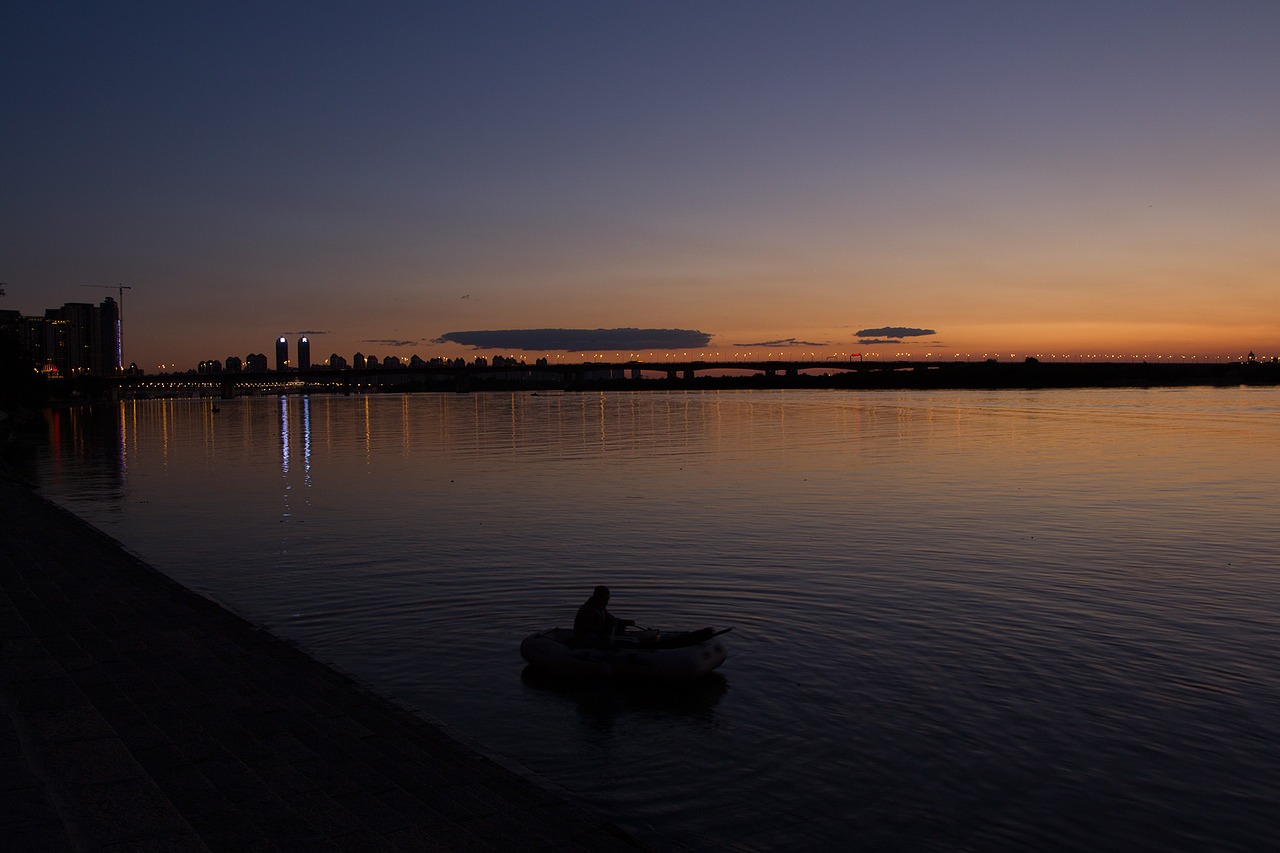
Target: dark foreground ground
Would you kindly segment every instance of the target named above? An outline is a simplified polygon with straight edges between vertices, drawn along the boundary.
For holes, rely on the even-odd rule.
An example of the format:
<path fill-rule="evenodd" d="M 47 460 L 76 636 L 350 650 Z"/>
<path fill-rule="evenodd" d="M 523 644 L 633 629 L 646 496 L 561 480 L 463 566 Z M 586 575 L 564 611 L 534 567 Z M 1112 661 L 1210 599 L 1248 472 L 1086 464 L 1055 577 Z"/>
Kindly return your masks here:
<path fill-rule="evenodd" d="M 176 584 L 125 552 L 114 541 L 14 482 L 0 477 L 0 837 L 0 849 L 18 851 L 109 850 L 601 851 L 645 849 L 635 838 L 563 793 L 526 777 L 211 602 Z"/>

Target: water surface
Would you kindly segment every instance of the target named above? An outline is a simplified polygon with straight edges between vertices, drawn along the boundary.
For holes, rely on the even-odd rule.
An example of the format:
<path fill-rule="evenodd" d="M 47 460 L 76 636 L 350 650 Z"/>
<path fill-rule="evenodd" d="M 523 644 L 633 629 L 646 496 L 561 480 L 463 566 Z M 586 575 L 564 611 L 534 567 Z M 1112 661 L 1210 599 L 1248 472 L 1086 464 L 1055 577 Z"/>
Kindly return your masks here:
<path fill-rule="evenodd" d="M 257 398 L 219 401 L 145 401 L 51 414 L 50 443 L 37 464 L 41 491 L 101 527 L 159 569 L 602 807 L 649 838 L 699 849 L 1264 849 L 1280 831 L 1280 594 L 1275 485 L 1280 478 L 1280 391 L 1269 389 L 509 394 Z M 612 585 L 614 611 L 658 628 L 732 626 L 729 662 L 705 683 L 677 692 L 549 685 L 523 669 L 517 643 L 535 629 L 568 623 L 595 583 Z"/>

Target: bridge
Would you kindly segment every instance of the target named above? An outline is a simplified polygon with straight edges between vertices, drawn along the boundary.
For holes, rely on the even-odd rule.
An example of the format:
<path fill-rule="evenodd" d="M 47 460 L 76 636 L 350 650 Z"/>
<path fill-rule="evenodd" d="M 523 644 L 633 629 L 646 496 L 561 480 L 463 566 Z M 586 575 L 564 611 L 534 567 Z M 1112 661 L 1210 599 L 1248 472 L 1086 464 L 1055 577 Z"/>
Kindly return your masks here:
<path fill-rule="evenodd" d="M 834 372 L 909 369 L 911 363 L 833 360 L 766 360 L 641 362 L 556 362 L 531 364 L 526 362 L 476 363 L 438 362 L 399 367 L 347 368 L 312 367 L 256 372 L 182 373 L 118 376 L 107 380 L 116 393 L 123 395 L 190 395 L 231 397 L 242 394 L 265 393 L 352 393 L 393 390 L 469 390 L 494 384 L 573 388 L 609 383 L 661 379 L 682 383 L 711 374 L 755 375 L 763 378 L 794 377 L 813 371 Z"/>
<path fill-rule="evenodd" d="M 229 399 L 240 395 L 295 393 L 353 393 L 492 390 L 702 388 L 769 388 L 808 387 L 886 389 L 1101 387 L 1166 387 L 1196 385 L 1280 385 L 1280 364 L 1231 361 L 1216 363 L 1077 362 L 997 361 L 857 361 L 828 359 L 824 360 L 747 360 L 717 361 L 534 363 L 507 361 L 498 364 L 442 362 L 400 367 L 291 369 L 261 372 L 134 375 L 78 380 L 81 396 L 140 397 L 200 396 Z"/>

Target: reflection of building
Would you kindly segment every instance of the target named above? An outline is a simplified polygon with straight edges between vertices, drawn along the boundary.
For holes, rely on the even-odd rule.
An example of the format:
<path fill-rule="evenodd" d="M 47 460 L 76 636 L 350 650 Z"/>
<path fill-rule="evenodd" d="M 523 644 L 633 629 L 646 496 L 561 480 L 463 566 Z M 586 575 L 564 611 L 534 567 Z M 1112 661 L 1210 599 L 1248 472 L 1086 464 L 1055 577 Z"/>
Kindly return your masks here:
<path fill-rule="evenodd" d="M 108 376 L 121 372 L 120 315 L 116 301 L 108 296 L 99 306 L 86 303 L 68 303 L 57 309 L 47 309 L 43 317 L 24 317 L 15 312 L 3 312 L 0 323 L 14 333 L 20 346 L 42 370 L 64 376 L 81 375 Z"/>
<path fill-rule="evenodd" d="M 287 370 L 289 365 L 288 350 L 288 343 L 286 337 L 280 336 L 276 343 L 276 370 L 281 371 Z"/>
<path fill-rule="evenodd" d="M 298 358 L 297 363 L 298 369 L 303 370 L 309 369 L 311 365 L 310 356 L 310 348 L 309 339 L 305 336 L 301 336 L 298 342 Z"/>

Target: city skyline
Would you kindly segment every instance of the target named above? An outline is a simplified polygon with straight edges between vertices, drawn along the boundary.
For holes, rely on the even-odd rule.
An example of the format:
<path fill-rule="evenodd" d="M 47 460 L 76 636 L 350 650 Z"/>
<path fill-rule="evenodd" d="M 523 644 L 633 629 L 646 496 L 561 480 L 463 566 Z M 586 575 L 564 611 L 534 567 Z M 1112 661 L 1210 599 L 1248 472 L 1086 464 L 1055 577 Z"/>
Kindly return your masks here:
<path fill-rule="evenodd" d="M 2 90 L 11 129 L 0 142 L 0 175 L 8 202 L 0 211 L 0 308 L 33 314 L 101 288 L 121 290 L 124 360 L 150 372 L 269 350 L 277 337 L 309 337 L 313 361 L 362 352 L 401 357 L 552 356 L 700 353 L 939 358 L 1269 358 L 1280 352 L 1280 304 L 1273 292 L 1280 261 L 1280 175 L 1275 166 L 1280 118 L 1272 107 L 1280 8 L 1265 2 L 1084 4 L 1058 9 L 1004 3 L 918 4 L 566 4 L 379 4 L 360 9 L 324 2 L 297 13 L 231 4 L 203 11 L 142 2 L 123 8 L 21 4 L 2 12 L 6 72 Z"/>
<path fill-rule="evenodd" d="M 334 355 L 343 367 L 367 357 L 385 365 L 395 359 L 406 367 L 414 360 L 503 357 L 519 361 L 545 359 L 588 362 L 596 359 L 614 362 L 707 360 L 729 362 L 739 358 L 806 361 L 849 358 L 887 360 L 1018 360 L 1026 358 L 1069 361 L 1269 361 L 1280 358 L 1280 354 L 1250 349 L 1246 352 L 1162 352 L 1148 348 L 1067 351 L 1029 350 L 1020 352 L 995 349 L 976 351 L 951 350 L 928 341 L 936 330 L 888 328 L 860 330 L 853 345 L 844 349 L 809 342 L 777 341 L 718 347 L 707 335 L 690 330 L 638 329 L 550 329 L 452 333 L 458 340 L 437 339 L 425 342 L 426 350 L 415 341 L 369 340 L 364 350 L 311 354 L 310 337 L 324 332 L 287 333 L 274 339 L 275 359 L 267 360 L 266 347 L 218 356 L 210 354 L 189 365 L 173 362 L 146 366 L 126 358 L 119 363 L 122 368 L 134 366 L 143 373 L 194 372 L 214 362 L 260 357 L 277 371 L 301 365 L 305 350 L 308 366 L 327 366 Z M 37 313 L 11 312 L 36 322 L 74 307 L 97 308 L 93 303 L 75 301 Z M 561 347 L 536 346 L 550 338 L 565 342 Z M 646 344 L 642 346 L 598 346 L 609 343 Z M 911 338 L 926 338 L 924 343 L 914 347 Z M 444 355 L 440 350 L 450 344 L 455 345 Z M 108 296 L 105 303 L 118 304 Z M 398 352 L 409 346 L 413 352 Z"/>

